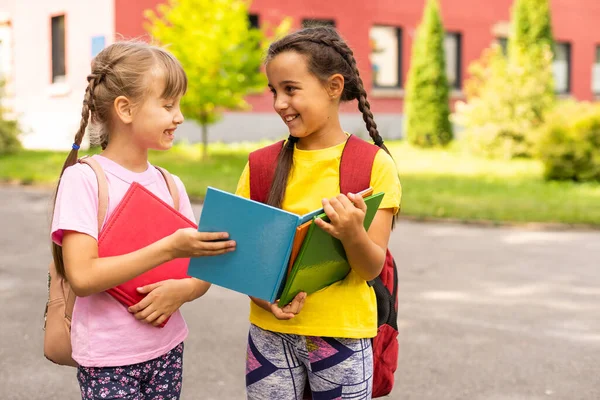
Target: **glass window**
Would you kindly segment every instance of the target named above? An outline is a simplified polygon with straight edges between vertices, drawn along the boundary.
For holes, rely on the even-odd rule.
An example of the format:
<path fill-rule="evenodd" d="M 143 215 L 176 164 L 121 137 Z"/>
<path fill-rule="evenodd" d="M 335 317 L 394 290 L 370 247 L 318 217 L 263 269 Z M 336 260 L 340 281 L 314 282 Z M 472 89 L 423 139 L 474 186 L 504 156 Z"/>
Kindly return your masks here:
<path fill-rule="evenodd" d="M 451 33 L 447 32 L 445 36 L 444 44 L 446 63 L 446 70 L 450 88 L 460 90 L 462 85 L 461 78 L 461 33 Z"/>
<path fill-rule="evenodd" d="M 555 42 L 554 49 L 553 71 L 555 83 L 555 89 L 556 93 L 565 94 L 570 92 L 570 80 L 571 58 L 571 47 L 570 43 L 564 42 Z"/>
<path fill-rule="evenodd" d="M 399 88 L 402 86 L 401 73 L 402 62 L 401 55 L 401 29 L 396 27 L 384 26 L 373 26 L 370 31 L 370 60 L 372 66 L 373 86 L 377 88 Z"/>
<path fill-rule="evenodd" d="M 600 45 L 597 45 L 595 51 L 595 62 L 593 66 L 592 89 L 594 94 L 599 95 L 600 95 Z"/>
<path fill-rule="evenodd" d="M 65 59 L 65 18 L 64 14 L 59 16 L 55 16 L 51 18 L 51 44 L 52 48 L 51 50 L 52 78 L 52 83 L 63 81 L 66 74 Z"/>

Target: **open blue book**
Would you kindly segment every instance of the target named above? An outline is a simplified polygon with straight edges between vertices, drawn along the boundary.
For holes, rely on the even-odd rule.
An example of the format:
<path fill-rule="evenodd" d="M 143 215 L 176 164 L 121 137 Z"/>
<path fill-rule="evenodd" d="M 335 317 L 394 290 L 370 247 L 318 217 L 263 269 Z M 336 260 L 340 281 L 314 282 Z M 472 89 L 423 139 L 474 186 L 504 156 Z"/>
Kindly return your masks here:
<path fill-rule="evenodd" d="M 228 232 L 231 239 L 236 241 L 236 251 L 219 256 L 191 258 L 188 269 L 188 275 L 258 298 L 274 302 L 279 294 L 281 283 L 285 277 L 292 246 L 297 227 L 323 212 L 322 208 L 308 214 L 301 216 L 258 202 L 210 187 L 208 187 L 198 227 L 199 232 Z"/>
<path fill-rule="evenodd" d="M 188 275 L 238 292 L 272 302 L 280 298 L 283 292 L 288 303 L 298 291 L 305 291 L 309 294 L 345 277 L 350 268 L 341 242 L 324 232 L 312 222 L 316 218 L 326 218 L 322 208 L 301 216 L 274 207 L 213 188 L 209 186 L 198 227 L 199 232 L 228 232 L 231 239 L 236 241 L 236 251 L 227 254 L 211 257 L 190 258 Z M 364 198 L 368 208 L 364 223 L 365 229 L 368 229 L 383 197 L 383 192 Z M 359 194 L 366 196 L 373 191 L 370 188 Z M 292 281 L 287 282 L 288 270 Z"/>

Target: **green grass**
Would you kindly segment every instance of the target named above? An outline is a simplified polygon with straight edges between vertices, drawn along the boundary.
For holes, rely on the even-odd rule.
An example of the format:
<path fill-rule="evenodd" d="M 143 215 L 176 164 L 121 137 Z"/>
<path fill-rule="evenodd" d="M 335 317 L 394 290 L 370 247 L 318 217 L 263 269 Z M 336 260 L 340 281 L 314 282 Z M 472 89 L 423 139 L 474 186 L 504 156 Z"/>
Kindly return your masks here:
<path fill-rule="evenodd" d="M 600 184 L 577 184 L 570 182 L 544 182 L 542 165 L 534 160 L 495 161 L 477 158 L 464 153 L 456 146 L 446 150 L 419 150 L 398 141 L 388 144 L 398 166 L 403 186 L 402 214 L 419 218 L 448 218 L 467 221 L 478 220 L 521 223 L 530 222 L 580 224 L 600 226 Z M 262 143 L 230 145 L 215 144 L 210 147 L 211 157 L 207 160 L 202 160 L 200 146 L 179 145 L 167 152 L 151 152 L 150 162 L 163 166 L 183 180 L 191 197 L 196 200 L 201 200 L 205 194 L 207 185 L 234 192 L 240 174 L 247 160 L 247 152 L 266 144 Z M 0 157 L 0 180 L 52 186 L 55 182 L 67 153 L 24 151 L 17 154 Z"/>

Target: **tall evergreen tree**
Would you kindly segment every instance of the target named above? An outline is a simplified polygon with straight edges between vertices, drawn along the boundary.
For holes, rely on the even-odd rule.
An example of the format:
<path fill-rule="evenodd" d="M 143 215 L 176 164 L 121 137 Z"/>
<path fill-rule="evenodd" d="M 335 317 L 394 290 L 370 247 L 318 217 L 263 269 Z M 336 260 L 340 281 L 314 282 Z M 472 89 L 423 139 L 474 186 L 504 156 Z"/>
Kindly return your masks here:
<path fill-rule="evenodd" d="M 449 119 L 450 112 L 449 103 L 449 86 L 446 71 L 444 44 L 445 31 L 442 22 L 438 0 L 428 0 L 424 9 L 423 18 L 417 30 L 417 34 L 413 45 L 411 66 L 409 72 L 406 90 L 405 117 L 404 130 L 409 141 L 416 145 L 426 147 L 443 146 L 449 143 L 453 137 L 452 126 Z"/>
<path fill-rule="evenodd" d="M 513 53 L 520 48 L 526 48 L 548 46 L 551 50 L 554 42 L 552 32 L 549 0 L 515 0 L 512 10 L 512 15 L 511 32 L 509 40 L 509 54 Z"/>
<path fill-rule="evenodd" d="M 548 51 L 553 52 L 554 43 L 551 24 L 550 4 L 549 0 L 515 0 L 512 10 L 511 30 L 508 43 L 508 54 L 509 62 L 517 66 L 527 67 L 533 62 L 540 62 L 543 64 L 534 66 L 531 73 L 535 74 L 537 69 L 545 69 L 543 53 Z M 550 96 L 554 97 L 554 80 L 550 79 L 545 82 L 544 93 Z"/>

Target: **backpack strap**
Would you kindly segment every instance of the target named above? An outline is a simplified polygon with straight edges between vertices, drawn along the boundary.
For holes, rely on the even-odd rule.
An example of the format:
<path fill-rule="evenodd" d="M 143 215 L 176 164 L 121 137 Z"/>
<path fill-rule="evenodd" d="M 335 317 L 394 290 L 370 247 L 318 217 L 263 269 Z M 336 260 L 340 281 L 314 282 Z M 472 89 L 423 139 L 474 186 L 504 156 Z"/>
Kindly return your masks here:
<path fill-rule="evenodd" d="M 156 165 L 155 167 L 162 175 L 166 182 L 168 189 L 173 200 L 175 210 L 179 210 L 179 191 L 177 186 L 171 174 L 165 169 Z"/>
<path fill-rule="evenodd" d="M 89 156 L 85 156 L 77 160 L 80 163 L 86 164 L 91 167 L 95 174 L 97 179 L 98 187 L 98 235 L 101 229 L 107 212 L 108 204 L 108 184 L 106 176 L 102 168 L 98 162 Z"/>
<path fill-rule="evenodd" d="M 250 153 L 249 158 L 250 180 L 250 195 L 251 199 L 262 203 L 266 203 L 274 176 L 278 156 L 282 149 L 285 141 L 283 140 Z"/>
<path fill-rule="evenodd" d="M 356 193 L 370 187 L 371 173 L 375 157 L 380 148 L 377 146 L 367 142 L 352 134 L 347 140 L 342 153 L 340 164 L 340 193 L 346 194 L 350 193 Z"/>
<path fill-rule="evenodd" d="M 340 193 L 346 194 L 350 192 L 356 193 L 369 187 L 373 163 L 376 155 L 380 148 L 361 139 L 354 135 L 350 135 L 343 150 L 340 163 Z M 250 191 L 251 199 L 265 204 L 274 176 L 277 158 L 285 142 L 281 141 L 253 152 L 249 155 L 250 181 Z"/>

